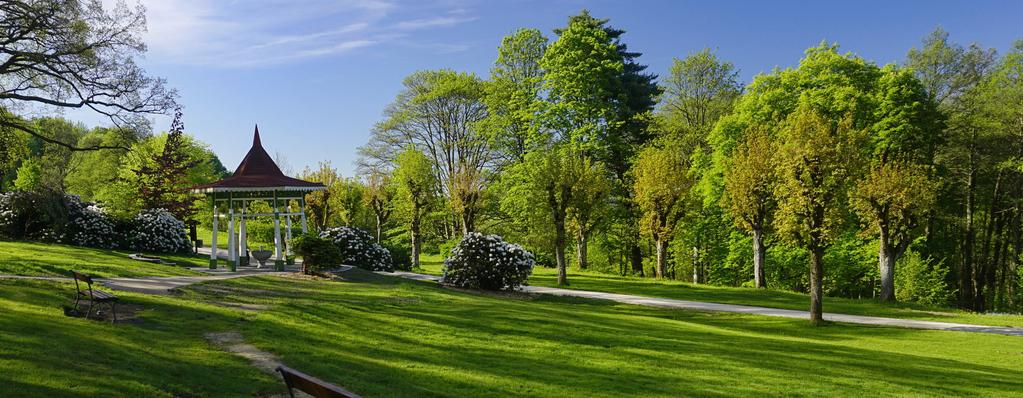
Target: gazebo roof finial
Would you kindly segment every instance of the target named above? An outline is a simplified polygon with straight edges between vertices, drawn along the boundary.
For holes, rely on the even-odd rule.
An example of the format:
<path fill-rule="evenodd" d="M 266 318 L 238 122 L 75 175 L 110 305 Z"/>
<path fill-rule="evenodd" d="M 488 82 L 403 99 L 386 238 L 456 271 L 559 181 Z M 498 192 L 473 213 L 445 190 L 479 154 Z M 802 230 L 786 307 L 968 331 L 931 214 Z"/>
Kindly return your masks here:
<path fill-rule="evenodd" d="M 204 191 L 223 189 L 238 190 L 246 189 L 254 191 L 259 190 L 290 190 L 311 191 L 324 189 L 323 183 L 305 181 L 284 175 L 273 159 L 261 145 L 261 140 L 257 124 L 255 125 L 252 146 L 231 176 L 216 182 L 197 186 L 192 189 Z"/>

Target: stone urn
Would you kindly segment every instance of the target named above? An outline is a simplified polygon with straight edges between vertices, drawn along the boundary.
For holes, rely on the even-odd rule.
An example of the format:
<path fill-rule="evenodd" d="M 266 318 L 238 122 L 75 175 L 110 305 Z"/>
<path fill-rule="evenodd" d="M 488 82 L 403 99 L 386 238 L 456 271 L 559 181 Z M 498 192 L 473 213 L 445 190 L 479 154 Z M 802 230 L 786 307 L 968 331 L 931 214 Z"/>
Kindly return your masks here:
<path fill-rule="evenodd" d="M 258 268 L 262 268 L 265 264 L 268 259 L 272 256 L 273 252 L 268 250 L 264 250 L 261 246 L 260 250 L 255 250 L 250 252 L 252 256 L 258 263 Z"/>

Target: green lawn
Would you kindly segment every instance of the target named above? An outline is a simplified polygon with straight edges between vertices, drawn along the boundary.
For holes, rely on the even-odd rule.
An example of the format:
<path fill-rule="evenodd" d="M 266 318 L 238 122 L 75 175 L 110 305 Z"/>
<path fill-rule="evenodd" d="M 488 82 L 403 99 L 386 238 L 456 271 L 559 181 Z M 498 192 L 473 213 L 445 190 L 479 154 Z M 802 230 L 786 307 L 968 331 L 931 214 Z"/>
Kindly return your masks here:
<path fill-rule="evenodd" d="M 70 297 L 69 285 L 43 281 L 0 281 L 0 384 L 0 396 L 39 397 L 64 396 L 255 396 L 282 391 L 277 382 L 202 340 L 203 332 L 238 331 L 251 343 L 280 357 L 286 364 L 369 397 L 467 396 L 474 397 L 540 396 L 545 397 L 808 396 L 938 396 L 961 395 L 1001 397 L 1023 395 L 1023 338 L 1006 336 L 831 324 L 817 329 L 800 320 L 648 308 L 601 301 L 545 296 L 497 295 L 455 291 L 435 285 L 355 271 L 343 282 L 275 277 L 244 278 L 198 285 L 177 296 L 164 297 L 123 294 L 126 303 L 144 308 L 136 322 L 116 325 L 63 317 L 58 307 Z M 229 302 L 262 305 L 263 311 L 244 311 L 228 307 Z"/>
<path fill-rule="evenodd" d="M 570 270 L 568 288 L 575 289 L 687 300 L 746 305 L 799 310 L 806 310 L 809 306 L 809 297 L 805 294 L 780 290 L 768 290 L 700 285 L 678 281 L 622 276 Z M 1023 327 L 1023 315 L 994 315 L 970 313 L 949 308 L 925 306 L 911 303 L 898 303 L 886 304 L 873 300 L 861 300 L 827 297 L 824 301 L 825 312 L 976 324 L 982 325 Z M 556 287 L 556 269 L 536 267 L 529 281 L 530 285 Z M 438 255 L 426 255 L 421 260 L 422 272 L 437 275 L 442 273 L 443 259 Z"/>
<path fill-rule="evenodd" d="M 209 256 L 177 255 L 157 255 L 179 265 L 173 266 L 156 264 L 133 260 L 129 258 L 130 251 L 118 251 L 79 247 L 71 245 L 0 241 L 0 274 L 39 276 L 67 276 L 70 269 L 98 277 L 176 276 L 199 274 L 186 268 L 194 266 L 209 266 Z"/>

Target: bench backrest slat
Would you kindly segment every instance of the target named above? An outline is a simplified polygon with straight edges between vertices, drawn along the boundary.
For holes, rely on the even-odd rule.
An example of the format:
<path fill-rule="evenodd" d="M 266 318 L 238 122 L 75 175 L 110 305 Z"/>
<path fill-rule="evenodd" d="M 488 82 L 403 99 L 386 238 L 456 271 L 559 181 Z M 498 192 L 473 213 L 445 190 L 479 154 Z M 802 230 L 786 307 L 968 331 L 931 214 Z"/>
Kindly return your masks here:
<path fill-rule="evenodd" d="M 90 285 L 94 282 L 90 276 L 74 271 L 72 271 L 73 274 L 76 281 L 81 281 Z"/>
<path fill-rule="evenodd" d="M 296 389 L 304 392 L 316 398 L 361 398 L 359 395 L 306 374 L 282 365 L 275 369 L 281 373 L 289 389 Z"/>

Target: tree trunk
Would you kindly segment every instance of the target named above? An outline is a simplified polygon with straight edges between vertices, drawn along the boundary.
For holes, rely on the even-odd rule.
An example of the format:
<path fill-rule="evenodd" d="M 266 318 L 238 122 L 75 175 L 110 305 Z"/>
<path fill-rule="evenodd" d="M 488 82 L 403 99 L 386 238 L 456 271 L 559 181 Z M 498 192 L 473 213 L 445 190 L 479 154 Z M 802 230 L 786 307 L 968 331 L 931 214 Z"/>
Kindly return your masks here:
<path fill-rule="evenodd" d="M 567 267 L 565 255 L 566 237 L 566 230 L 564 220 L 555 220 L 556 235 L 555 240 L 555 253 L 558 273 L 557 282 L 558 286 L 563 286 L 568 285 L 567 276 Z"/>
<path fill-rule="evenodd" d="M 994 266 L 992 262 L 993 255 L 998 253 L 991 253 L 991 244 L 995 239 L 996 227 L 1000 230 L 998 226 L 1002 221 L 999 215 L 999 203 L 1002 174 L 999 170 L 994 185 L 986 224 L 983 236 L 983 242 L 981 247 L 980 256 L 974 257 L 981 259 L 973 266 L 973 290 L 974 298 L 973 309 L 977 312 L 982 312 L 986 311 L 988 305 L 986 297 L 991 284 L 989 281 L 993 279 L 993 275 L 988 275 L 993 272 Z"/>
<path fill-rule="evenodd" d="M 965 308 L 972 306 L 972 301 L 974 297 L 973 284 L 974 252 L 974 242 L 975 238 L 974 227 L 975 188 L 976 184 L 975 177 L 975 172 L 973 164 L 973 155 L 971 152 L 970 161 L 970 167 L 967 178 L 966 211 L 966 217 L 964 229 L 963 252 L 963 262 L 960 271 L 960 307 Z"/>
<path fill-rule="evenodd" d="M 1016 296 L 1016 289 L 1018 285 L 1016 282 L 1019 263 L 1021 258 L 1023 258 L 1023 212 L 1017 206 L 1016 215 L 1016 222 L 1013 228 L 1013 248 L 1012 255 L 1009 260 L 1007 289 L 1008 303 L 1009 307 L 1015 307 L 1017 304 L 1015 300 Z"/>
<path fill-rule="evenodd" d="M 894 270 L 896 258 L 895 254 L 895 250 L 890 241 L 887 232 L 882 229 L 879 245 L 879 270 L 881 281 L 880 295 L 879 298 L 881 302 L 891 302 L 895 300 L 894 283 Z"/>
<path fill-rule="evenodd" d="M 632 244 L 629 249 L 630 251 L 629 258 L 631 266 L 633 273 L 644 277 L 644 271 L 642 261 L 642 253 L 641 249 L 638 244 Z"/>
<path fill-rule="evenodd" d="M 656 247 L 656 278 L 664 278 L 666 273 L 667 248 L 668 244 L 666 240 L 662 237 L 658 237 L 655 243 Z"/>
<path fill-rule="evenodd" d="M 410 230 L 411 240 L 411 254 L 412 266 L 414 269 L 420 267 L 420 247 L 421 243 L 420 232 L 420 223 L 418 219 L 412 221 Z"/>
<path fill-rule="evenodd" d="M 584 270 L 588 268 L 588 232 L 582 231 L 581 228 L 577 235 L 577 240 L 576 244 L 577 248 L 577 257 L 579 265 L 579 268 Z"/>
<path fill-rule="evenodd" d="M 759 289 L 766 288 L 766 280 L 764 267 L 764 263 L 766 255 L 766 247 L 763 242 L 763 232 L 761 228 L 755 228 L 753 231 L 753 256 L 755 287 Z"/>
<path fill-rule="evenodd" d="M 822 262 L 824 253 L 824 248 L 817 245 L 810 248 L 811 259 L 810 270 L 810 297 L 811 301 L 810 308 L 810 320 L 812 325 L 817 326 L 823 324 L 822 296 L 823 296 L 822 282 L 823 276 L 823 266 Z"/>
<path fill-rule="evenodd" d="M 475 231 L 474 219 L 474 215 L 468 211 L 464 211 L 461 218 L 462 218 L 461 222 L 462 226 L 462 232 L 463 236 Z"/>
<path fill-rule="evenodd" d="M 699 250 L 697 246 L 692 246 L 692 283 L 696 284 L 700 283 L 700 261 Z"/>
<path fill-rule="evenodd" d="M 376 240 L 378 244 L 381 242 L 382 230 L 382 219 L 381 214 L 377 213 L 376 216 Z"/>

